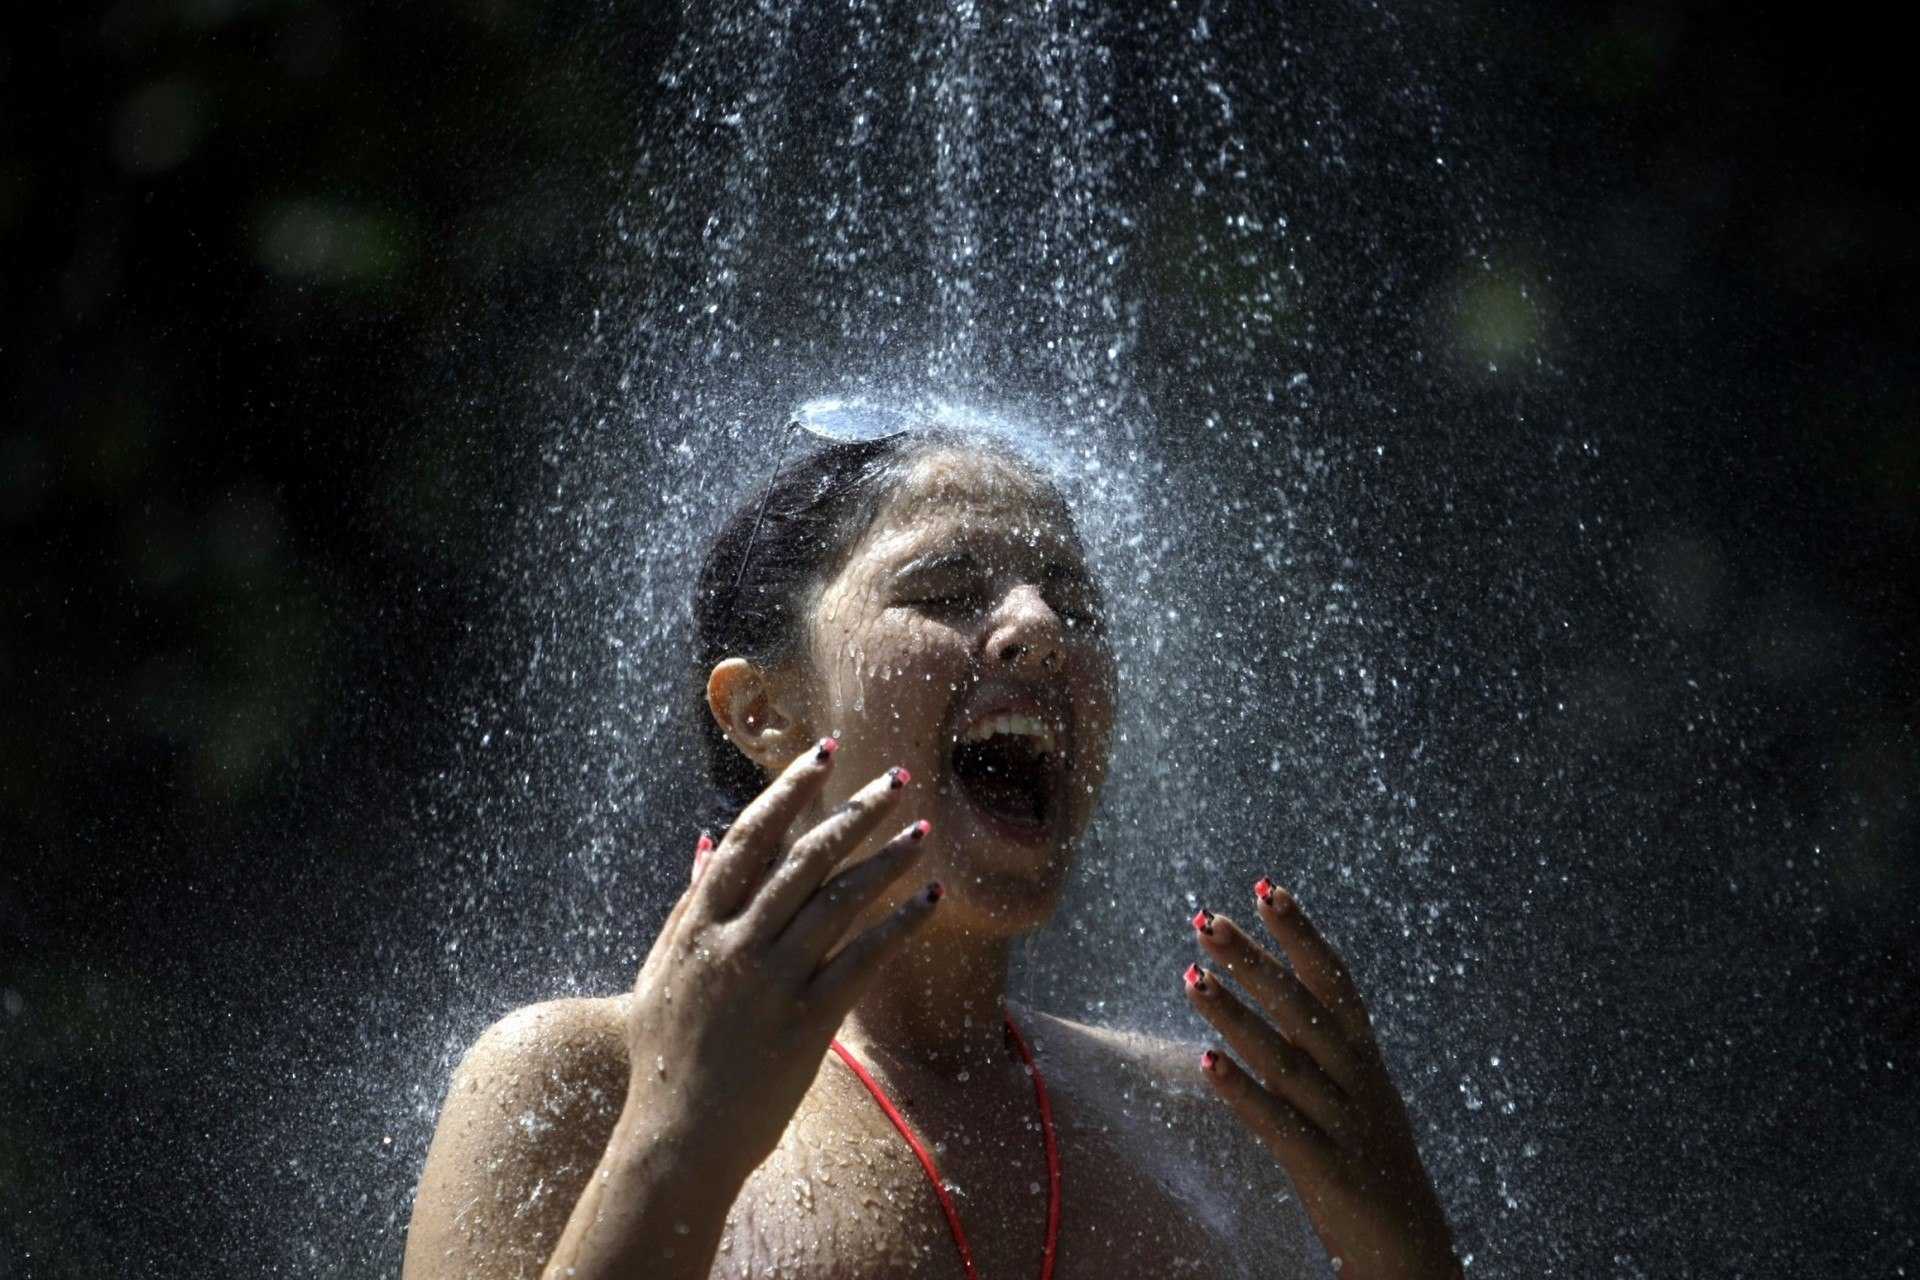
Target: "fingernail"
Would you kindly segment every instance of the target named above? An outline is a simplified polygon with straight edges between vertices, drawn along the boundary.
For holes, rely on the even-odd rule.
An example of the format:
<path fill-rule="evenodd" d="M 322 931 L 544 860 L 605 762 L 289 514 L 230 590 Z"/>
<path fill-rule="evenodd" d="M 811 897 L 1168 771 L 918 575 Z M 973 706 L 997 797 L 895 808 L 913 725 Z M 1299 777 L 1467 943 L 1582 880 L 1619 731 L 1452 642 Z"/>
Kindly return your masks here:
<path fill-rule="evenodd" d="M 1264 876 L 1255 883 L 1253 890 L 1256 897 L 1263 904 L 1271 905 L 1271 899 L 1276 888 L 1269 878 Z"/>
<path fill-rule="evenodd" d="M 929 884 L 925 892 L 925 898 L 928 904 L 938 903 L 944 893 L 944 888 L 940 882 L 935 881 Z"/>
<path fill-rule="evenodd" d="M 1204 972 L 1195 964 L 1190 964 L 1184 975 L 1185 983 L 1189 989 L 1202 991 L 1206 990 Z"/>
<path fill-rule="evenodd" d="M 911 773 L 904 767 L 896 766 L 889 769 L 888 774 L 890 781 L 890 789 L 899 789 L 911 782 Z"/>
<path fill-rule="evenodd" d="M 700 834 L 696 844 L 696 856 L 702 855 L 714 849 L 714 842 L 709 832 L 703 830 Z"/>
<path fill-rule="evenodd" d="M 1195 929 L 1208 936 L 1212 936 L 1213 932 L 1212 926 L 1214 918 L 1213 913 L 1203 908 L 1196 913 L 1191 922 Z"/>
<path fill-rule="evenodd" d="M 816 757 L 818 761 L 825 762 L 838 750 L 839 744 L 836 738 L 829 736 L 821 739 L 817 745 Z"/>
<path fill-rule="evenodd" d="M 1218 1061 L 1218 1053 L 1208 1048 L 1200 1056 L 1200 1064 L 1202 1070 L 1209 1073 L 1213 1072 Z"/>
<path fill-rule="evenodd" d="M 915 823 L 909 832 L 910 838 L 917 840 L 922 839 L 931 829 L 930 821 L 922 819 Z"/>

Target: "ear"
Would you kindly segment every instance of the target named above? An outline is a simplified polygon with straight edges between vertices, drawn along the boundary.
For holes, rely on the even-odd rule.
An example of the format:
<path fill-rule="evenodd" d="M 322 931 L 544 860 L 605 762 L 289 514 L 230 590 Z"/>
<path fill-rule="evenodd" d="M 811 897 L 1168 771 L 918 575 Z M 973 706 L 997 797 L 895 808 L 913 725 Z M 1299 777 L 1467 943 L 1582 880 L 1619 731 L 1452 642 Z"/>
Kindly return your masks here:
<path fill-rule="evenodd" d="M 712 668 L 706 690 L 709 709 L 720 729 L 741 752 L 768 773 L 777 773 L 813 740 L 802 703 L 788 681 L 742 658 L 729 658 Z"/>

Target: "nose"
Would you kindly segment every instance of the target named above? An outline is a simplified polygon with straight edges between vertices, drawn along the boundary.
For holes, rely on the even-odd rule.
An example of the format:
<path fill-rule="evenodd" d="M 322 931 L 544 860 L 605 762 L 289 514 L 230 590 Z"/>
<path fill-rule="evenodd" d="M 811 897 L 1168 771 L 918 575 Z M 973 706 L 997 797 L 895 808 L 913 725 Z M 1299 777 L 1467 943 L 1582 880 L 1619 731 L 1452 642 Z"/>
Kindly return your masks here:
<path fill-rule="evenodd" d="M 1058 671 L 1063 663 L 1063 625 L 1059 616 L 1046 601 L 1037 587 L 1023 585 L 1009 592 L 992 618 L 985 651 L 991 663 L 998 663 L 1018 674 Z"/>

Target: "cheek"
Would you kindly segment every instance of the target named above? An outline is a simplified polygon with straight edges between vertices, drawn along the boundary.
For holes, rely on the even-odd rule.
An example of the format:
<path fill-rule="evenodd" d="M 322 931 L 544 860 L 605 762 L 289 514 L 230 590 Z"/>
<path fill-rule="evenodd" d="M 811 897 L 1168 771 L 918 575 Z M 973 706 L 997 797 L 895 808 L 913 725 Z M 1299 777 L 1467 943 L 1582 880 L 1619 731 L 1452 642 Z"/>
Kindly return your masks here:
<path fill-rule="evenodd" d="M 965 641 L 951 629 L 926 621 L 883 614 L 841 631 L 835 643 L 829 694 L 834 712 L 851 723 L 857 721 L 902 747 L 932 745 L 945 720 L 957 690 L 969 677 L 970 663 Z"/>

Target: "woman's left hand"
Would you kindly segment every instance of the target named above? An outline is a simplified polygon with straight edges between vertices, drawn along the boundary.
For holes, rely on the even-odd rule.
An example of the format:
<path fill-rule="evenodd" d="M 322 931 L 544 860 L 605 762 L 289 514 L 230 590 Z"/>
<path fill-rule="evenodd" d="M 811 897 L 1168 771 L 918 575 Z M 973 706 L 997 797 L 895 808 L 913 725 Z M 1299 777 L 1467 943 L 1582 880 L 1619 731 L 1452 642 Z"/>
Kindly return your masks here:
<path fill-rule="evenodd" d="M 1193 920 L 1196 937 L 1216 969 L 1188 968 L 1187 998 L 1224 1037 L 1235 1058 L 1210 1049 L 1202 1057 L 1202 1072 L 1243 1123 L 1285 1167 L 1322 1242 L 1339 1264 L 1342 1280 L 1435 1280 L 1462 1275 L 1442 1209 L 1419 1155 L 1405 1106 L 1386 1069 L 1364 1003 L 1343 962 L 1287 893 L 1263 879 L 1255 888 L 1255 910 L 1292 967 L 1283 964 L 1228 919 L 1202 910 Z M 1228 990 L 1219 977 L 1222 970 L 1253 999 L 1251 1005 Z"/>

